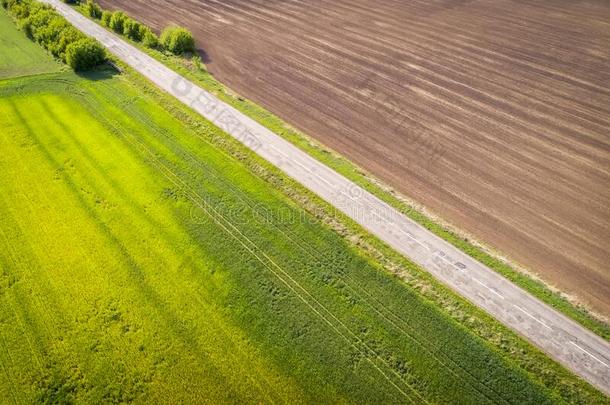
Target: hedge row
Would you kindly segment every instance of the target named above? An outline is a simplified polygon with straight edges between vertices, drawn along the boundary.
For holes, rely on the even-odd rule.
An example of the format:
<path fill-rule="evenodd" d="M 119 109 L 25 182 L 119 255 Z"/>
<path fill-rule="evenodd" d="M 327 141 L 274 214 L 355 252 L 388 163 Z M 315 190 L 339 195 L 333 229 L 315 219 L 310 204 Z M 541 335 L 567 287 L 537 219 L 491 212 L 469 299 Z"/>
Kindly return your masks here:
<path fill-rule="evenodd" d="M 137 21 L 122 11 L 117 11 L 111 12 L 103 9 L 92 0 L 88 0 L 81 5 L 84 13 L 90 17 L 101 20 L 101 24 L 109 28 L 115 32 L 137 42 L 142 42 L 146 47 L 164 50 L 180 55 L 186 52 L 195 52 L 195 42 L 192 33 L 185 28 L 174 26 L 167 27 L 158 38 L 149 27 Z M 66 1 L 76 1 L 74 0 L 63 0 Z"/>
<path fill-rule="evenodd" d="M 75 28 L 50 6 L 33 0 L 1 0 L 3 6 L 16 21 L 19 27 L 25 32 L 27 36 L 41 45 L 53 55 L 69 65 L 75 70 L 88 70 L 106 61 L 106 54 L 104 48 L 95 40 L 87 37 Z"/>

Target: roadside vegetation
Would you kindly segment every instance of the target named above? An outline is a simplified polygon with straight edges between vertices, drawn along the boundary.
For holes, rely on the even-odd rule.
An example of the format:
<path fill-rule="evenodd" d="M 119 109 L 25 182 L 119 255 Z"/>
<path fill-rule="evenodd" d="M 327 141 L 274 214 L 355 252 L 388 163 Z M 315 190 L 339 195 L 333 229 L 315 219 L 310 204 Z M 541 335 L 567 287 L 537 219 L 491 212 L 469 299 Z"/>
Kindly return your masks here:
<path fill-rule="evenodd" d="M 194 52 L 195 48 L 194 40 L 192 34 L 184 28 L 180 27 L 167 27 L 162 33 L 160 37 L 160 42 L 163 48 L 174 54 L 180 55 L 189 52 Z"/>
<path fill-rule="evenodd" d="M 15 20 L 20 29 L 30 38 L 46 49 L 55 57 L 66 63 L 75 70 L 80 71 L 91 69 L 103 63 L 106 58 L 105 49 L 95 40 L 87 37 L 73 27 L 51 7 L 32 0 L 3 0 L 2 5 Z"/>
<path fill-rule="evenodd" d="M 0 80 L 6 77 L 26 76 L 29 75 L 56 72 L 62 69 L 62 65 L 49 54 L 42 52 L 39 46 L 32 41 L 25 40 L 23 32 L 17 30 L 7 13 L 0 10 L 0 37 L 2 46 L 0 46 Z"/>
<path fill-rule="evenodd" d="M 191 53 L 195 51 L 195 42 L 192 33 L 183 27 L 175 26 L 170 26 L 165 28 L 159 37 L 147 26 L 132 18 L 122 11 L 110 11 L 104 10 L 96 3 L 91 0 L 87 0 L 85 3 L 81 3 L 80 8 L 81 12 L 90 17 L 100 21 L 102 25 L 109 28 L 115 32 L 122 35 L 135 42 L 141 43 L 147 48 L 170 52 L 175 55 L 182 55 L 186 53 Z"/>
<path fill-rule="evenodd" d="M 97 19 L 101 19 L 103 14 L 103 12 L 101 8 L 98 4 L 91 0 L 87 0 L 83 5 L 83 11 L 90 17 Z"/>
<path fill-rule="evenodd" d="M 427 213 L 413 202 L 407 200 L 360 167 L 297 130 L 259 105 L 237 94 L 220 83 L 205 69 L 200 56 L 188 54 L 177 56 L 159 49 L 139 48 L 187 78 L 284 138 L 384 201 L 427 229 L 513 282 L 536 297 L 582 325 L 606 340 L 610 340 L 610 324 L 590 313 L 587 308 L 574 303 L 560 292 L 555 290 L 504 260 L 495 252 L 471 240 Z"/>
<path fill-rule="evenodd" d="M 357 227 L 344 218 L 333 216 L 329 207 L 201 117 L 126 68 L 122 76 L 103 69 L 78 76 L 69 72 L 0 81 L 0 126 L 9 130 L 0 140 L 0 270 L 0 394 L 17 402 L 191 402 L 204 397 L 211 402 L 430 402 L 510 403 L 604 402 L 603 395 L 563 369 L 521 339 L 426 276 L 408 260 L 399 257 L 397 262 L 413 279 L 394 278 L 385 251 L 374 254 L 375 239 L 353 240 Z M 446 308 L 451 306 L 463 315 L 462 321 Z"/>

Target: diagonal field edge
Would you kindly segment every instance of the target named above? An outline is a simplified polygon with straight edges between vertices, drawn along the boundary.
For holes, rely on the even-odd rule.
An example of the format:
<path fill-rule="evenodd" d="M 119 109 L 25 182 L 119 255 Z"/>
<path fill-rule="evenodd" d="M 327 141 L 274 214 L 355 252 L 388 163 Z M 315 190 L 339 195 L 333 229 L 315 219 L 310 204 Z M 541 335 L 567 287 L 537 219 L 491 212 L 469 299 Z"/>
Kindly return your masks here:
<path fill-rule="evenodd" d="M 390 206 L 263 126 L 194 84 L 180 75 L 80 14 L 59 0 L 40 0 L 53 6 L 78 29 L 101 42 L 109 51 L 162 89 L 193 109 L 342 212 L 400 253 L 424 268 L 438 279 L 507 326 L 519 333 L 554 359 L 610 396 L 610 344 L 580 325 L 518 287 L 503 277 L 413 221 Z"/>

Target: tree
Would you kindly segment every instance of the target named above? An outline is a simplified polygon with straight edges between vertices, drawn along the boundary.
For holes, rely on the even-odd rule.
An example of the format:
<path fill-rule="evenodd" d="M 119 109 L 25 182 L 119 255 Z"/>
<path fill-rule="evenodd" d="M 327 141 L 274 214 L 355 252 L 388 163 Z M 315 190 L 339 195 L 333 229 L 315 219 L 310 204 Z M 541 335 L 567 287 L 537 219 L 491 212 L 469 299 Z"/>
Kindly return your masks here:
<path fill-rule="evenodd" d="M 62 31 L 56 44 L 55 49 L 51 51 L 64 61 L 66 60 L 66 50 L 69 45 L 82 39 L 85 38 L 82 33 L 72 26 L 71 26 Z"/>
<path fill-rule="evenodd" d="M 140 41 L 142 38 L 141 34 L 142 32 L 142 25 L 138 22 L 131 18 L 127 17 L 123 23 L 123 34 L 130 39 L 136 41 Z"/>
<path fill-rule="evenodd" d="M 54 47 L 57 42 L 62 31 L 72 26 L 62 17 L 58 15 L 54 15 L 47 21 L 46 25 L 39 26 L 34 33 L 34 38 L 55 56 L 59 56 L 54 51 Z"/>
<path fill-rule="evenodd" d="M 67 46 L 65 54 L 67 64 L 77 71 L 87 70 L 99 65 L 105 61 L 106 57 L 105 51 L 101 44 L 95 40 L 90 38 L 84 38 L 72 43 Z"/>
<path fill-rule="evenodd" d="M 149 48 L 154 48 L 158 47 L 159 43 L 158 37 L 147 27 L 144 28 L 142 35 L 142 41 L 143 45 Z"/>
<path fill-rule="evenodd" d="M 95 40 L 87 38 L 64 18 L 48 5 L 36 1 L 26 0 L 8 0 L 8 11 L 16 19 L 19 26 L 25 31 L 27 35 L 40 44 L 51 53 L 65 62 L 76 70 L 85 70 L 100 64 L 106 59 L 105 49 Z"/>
<path fill-rule="evenodd" d="M 182 27 L 172 26 L 165 29 L 161 35 L 160 40 L 161 45 L 166 49 L 171 52 L 178 55 L 188 52 L 194 51 L 195 47 L 194 39 L 190 31 Z"/>
<path fill-rule="evenodd" d="M 104 26 L 109 27 L 110 21 L 112 17 L 112 12 L 106 10 L 102 12 L 101 19 L 101 24 Z"/>
<path fill-rule="evenodd" d="M 87 0 L 87 1 L 84 6 L 84 12 L 89 16 L 96 19 L 100 19 L 102 16 L 102 10 L 100 6 L 92 0 Z"/>
<path fill-rule="evenodd" d="M 28 5 L 28 4 L 17 2 L 11 2 L 13 3 L 8 3 L 8 8 L 10 12 L 16 19 L 20 20 L 29 16 L 30 12 Z"/>
<path fill-rule="evenodd" d="M 55 18 L 57 15 L 53 10 L 45 9 L 41 9 L 34 12 L 32 9 L 29 14 L 29 18 L 31 22 L 33 29 L 35 30 L 45 26 L 49 24 L 51 20 Z"/>
<path fill-rule="evenodd" d="M 122 34 L 124 29 L 124 23 L 127 18 L 128 18 L 126 14 L 120 11 L 115 11 L 112 15 L 109 22 L 109 28 L 110 28 L 114 31 L 120 34 Z"/>

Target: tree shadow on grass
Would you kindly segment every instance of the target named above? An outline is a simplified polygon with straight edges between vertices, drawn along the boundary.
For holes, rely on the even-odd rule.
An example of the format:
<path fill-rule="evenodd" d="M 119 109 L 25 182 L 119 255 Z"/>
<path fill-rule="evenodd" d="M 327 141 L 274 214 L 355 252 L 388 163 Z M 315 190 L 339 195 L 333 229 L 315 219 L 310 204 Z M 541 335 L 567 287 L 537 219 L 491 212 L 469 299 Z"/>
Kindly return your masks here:
<path fill-rule="evenodd" d="M 121 73 L 118 68 L 113 65 L 109 63 L 106 63 L 88 71 L 75 71 L 76 75 L 82 78 L 92 81 L 108 80 L 113 78 Z"/>
<path fill-rule="evenodd" d="M 67 188 L 78 203 L 104 240 L 115 252 L 132 283 L 134 290 L 151 308 L 154 316 L 168 332 L 172 336 L 189 349 L 192 354 L 201 361 L 205 361 L 205 366 L 210 374 L 223 375 L 213 362 L 206 351 L 197 340 L 195 331 L 188 326 L 177 312 L 171 309 L 166 297 L 161 294 L 154 285 L 150 284 L 146 271 L 115 232 L 99 215 L 80 193 L 78 185 L 69 177 L 64 177 L 64 182 Z M 37 144 L 40 152 L 53 168 L 60 168 L 61 164 L 41 140 L 34 129 L 28 124 L 17 105 L 11 102 L 11 107 L 17 116 L 20 124 Z"/>

